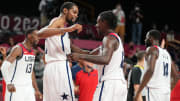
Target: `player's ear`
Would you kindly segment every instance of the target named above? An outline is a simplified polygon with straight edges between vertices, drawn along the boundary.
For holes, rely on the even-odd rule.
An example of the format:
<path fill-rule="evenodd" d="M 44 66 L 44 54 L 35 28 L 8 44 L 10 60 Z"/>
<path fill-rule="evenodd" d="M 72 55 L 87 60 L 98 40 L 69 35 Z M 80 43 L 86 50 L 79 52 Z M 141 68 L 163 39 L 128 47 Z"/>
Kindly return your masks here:
<path fill-rule="evenodd" d="M 68 13 L 68 9 L 66 8 L 64 8 L 63 11 L 64 14 L 67 14 Z"/>

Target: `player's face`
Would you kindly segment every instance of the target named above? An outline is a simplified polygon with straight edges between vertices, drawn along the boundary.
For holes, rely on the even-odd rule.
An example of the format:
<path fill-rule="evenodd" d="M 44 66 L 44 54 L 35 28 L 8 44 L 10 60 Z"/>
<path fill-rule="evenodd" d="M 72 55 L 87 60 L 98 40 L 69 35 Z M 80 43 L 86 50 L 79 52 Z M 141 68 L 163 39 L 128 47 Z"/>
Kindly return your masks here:
<path fill-rule="evenodd" d="M 100 16 L 98 16 L 97 21 L 96 27 L 98 32 L 98 33 L 103 34 L 104 32 L 104 27 L 105 29 L 104 25 L 105 23 L 101 20 Z"/>
<path fill-rule="evenodd" d="M 67 14 L 67 19 L 66 19 L 69 24 L 71 24 L 75 22 L 78 16 L 79 10 L 77 6 L 74 6 L 70 9 L 69 10 Z"/>
<path fill-rule="evenodd" d="M 30 41 L 31 43 L 34 48 L 36 47 L 39 41 L 38 37 L 36 33 L 38 32 L 36 31 L 34 31 L 32 35 L 31 33 L 31 37 Z"/>
<path fill-rule="evenodd" d="M 145 43 L 146 47 L 147 47 L 152 45 L 151 40 L 151 36 L 150 38 L 149 31 L 146 35 Z"/>

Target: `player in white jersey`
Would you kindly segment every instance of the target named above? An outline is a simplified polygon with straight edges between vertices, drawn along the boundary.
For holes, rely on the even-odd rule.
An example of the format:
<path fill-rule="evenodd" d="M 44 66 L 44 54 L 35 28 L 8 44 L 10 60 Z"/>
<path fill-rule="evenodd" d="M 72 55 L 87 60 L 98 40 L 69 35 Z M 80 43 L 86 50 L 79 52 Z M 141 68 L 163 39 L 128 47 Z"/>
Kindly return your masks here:
<path fill-rule="evenodd" d="M 25 41 L 14 46 L 10 53 L 7 57 L 5 61 L 3 63 L 1 69 L 3 76 L 7 86 L 6 85 L 5 97 L 5 101 L 35 101 L 35 94 L 42 98 L 42 96 L 37 86 L 34 72 L 33 71 L 35 57 L 34 53 L 32 49 L 38 42 L 38 38 L 36 34 L 37 31 L 33 30 L 34 29 L 29 29 L 26 33 L 26 37 Z"/>
<path fill-rule="evenodd" d="M 47 63 L 45 67 L 43 81 L 43 101 L 65 101 L 63 100 L 70 101 L 74 101 L 74 87 L 71 74 L 69 63 L 66 56 L 71 53 L 71 50 L 76 52 L 85 53 L 89 53 L 89 51 L 84 51 L 80 49 L 72 44 L 71 43 L 68 32 L 71 32 L 77 30 L 79 33 L 82 29 L 82 26 L 78 24 L 75 24 L 67 28 L 67 24 L 69 24 L 73 23 L 77 19 L 79 11 L 78 12 L 78 7 L 75 3 L 69 2 L 64 2 L 61 7 L 60 11 L 60 15 L 52 20 L 48 26 L 42 29 L 38 32 L 38 37 L 41 38 L 46 38 L 45 43 L 45 62 Z"/>
<path fill-rule="evenodd" d="M 123 44 L 120 38 L 117 34 L 114 33 L 114 30 L 117 24 L 117 20 L 115 15 L 111 12 L 113 11 L 105 11 L 101 13 L 100 14 L 97 19 L 97 28 L 99 33 L 104 34 L 104 36 L 102 44 L 102 50 L 100 50 L 102 54 L 100 55 L 90 55 L 75 53 L 73 53 L 68 57 L 74 61 L 76 60 L 77 61 L 80 59 L 82 59 L 96 64 L 105 65 L 101 68 L 99 68 L 100 74 L 97 74 L 101 76 L 99 81 L 100 81 L 94 95 L 93 101 L 117 101 L 121 100 L 122 101 L 126 101 L 127 95 L 127 83 L 124 76 L 123 69 L 124 53 Z"/>
<path fill-rule="evenodd" d="M 149 101 L 170 101 L 170 86 L 171 70 L 174 75 L 174 77 L 179 77 L 179 76 L 171 60 L 171 58 L 167 50 L 163 49 L 159 47 L 160 33 L 159 31 L 155 30 L 151 30 L 147 33 L 145 42 L 147 47 L 145 59 L 145 69 L 146 73 L 145 73 L 141 84 L 137 93 L 135 97 L 135 101 L 141 101 L 139 100 L 140 96 L 140 93 L 145 86 L 147 86 L 147 93 L 146 100 Z"/>

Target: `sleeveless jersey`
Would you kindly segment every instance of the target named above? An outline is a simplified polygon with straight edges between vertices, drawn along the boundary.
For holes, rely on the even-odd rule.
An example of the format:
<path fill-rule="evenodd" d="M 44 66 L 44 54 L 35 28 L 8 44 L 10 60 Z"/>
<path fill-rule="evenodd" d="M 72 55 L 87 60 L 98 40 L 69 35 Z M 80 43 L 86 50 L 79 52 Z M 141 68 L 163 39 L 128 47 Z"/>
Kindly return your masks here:
<path fill-rule="evenodd" d="M 34 53 L 32 49 L 29 51 L 22 45 L 24 44 L 19 43 L 18 46 L 20 46 L 22 49 L 22 56 L 17 58 L 12 64 L 10 68 L 9 69 L 9 76 L 11 81 L 10 82 L 16 85 L 25 85 L 30 83 L 31 85 L 32 83 L 32 73 L 34 65 L 35 57 Z"/>
<path fill-rule="evenodd" d="M 125 79 L 123 70 L 124 54 L 124 50 L 121 39 L 120 38 L 117 34 L 113 33 L 108 34 L 111 35 L 111 36 L 116 38 L 119 41 L 119 45 L 117 49 L 115 49 L 117 50 L 113 52 L 112 57 L 108 65 L 104 65 L 103 68 L 98 68 L 100 77 L 100 81 L 109 80 L 121 80 L 125 82 L 126 82 Z M 103 47 L 102 47 L 100 52 L 102 56 Z"/>
<path fill-rule="evenodd" d="M 67 59 L 66 55 L 71 53 L 70 44 L 69 34 L 67 32 L 63 35 L 58 35 L 47 38 L 46 37 L 45 44 L 45 60 L 47 63 L 53 61 L 65 61 Z"/>
<path fill-rule="evenodd" d="M 147 85 L 147 87 L 152 88 L 162 89 L 161 90 L 162 94 L 163 92 L 165 93 L 170 92 L 170 84 L 171 68 L 171 58 L 168 52 L 166 52 L 168 51 L 159 47 L 155 47 L 158 49 L 159 53 L 159 55 L 156 61 L 154 72 L 151 79 L 150 80 Z M 145 69 L 147 70 L 149 68 L 147 62 L 145 58 Z"/>

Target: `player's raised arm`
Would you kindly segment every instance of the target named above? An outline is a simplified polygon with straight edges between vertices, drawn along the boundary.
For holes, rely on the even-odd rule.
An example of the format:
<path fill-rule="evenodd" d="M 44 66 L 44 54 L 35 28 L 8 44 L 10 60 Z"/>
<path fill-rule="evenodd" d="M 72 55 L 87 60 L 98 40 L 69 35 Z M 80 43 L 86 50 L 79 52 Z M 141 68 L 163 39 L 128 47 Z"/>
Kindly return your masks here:
<path fill-rule="evenodd" d="M 38 36 L 40 39 L 50 37 L 56 35 L 60 35 L 61 33 L 61 35 L 65 33 L 66 32 L 72 32 L 76 30 L 78 31 L 78 33 L 82 31 L 82 25 L 78 24 L 75 24 L 69 27 L 64 27 L 64 25 L 60 26 L 59 25 L 58 23 L 62 23 L 58 21 L 57 20 L 57 19 L 53 20 L 51 21 L 53 22 L 49 23 L 51 24 L 41 29 L 37 32 Z"/>

